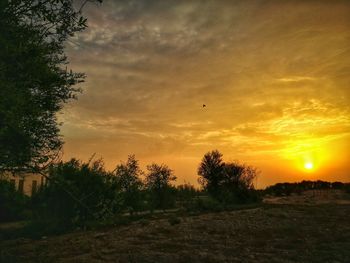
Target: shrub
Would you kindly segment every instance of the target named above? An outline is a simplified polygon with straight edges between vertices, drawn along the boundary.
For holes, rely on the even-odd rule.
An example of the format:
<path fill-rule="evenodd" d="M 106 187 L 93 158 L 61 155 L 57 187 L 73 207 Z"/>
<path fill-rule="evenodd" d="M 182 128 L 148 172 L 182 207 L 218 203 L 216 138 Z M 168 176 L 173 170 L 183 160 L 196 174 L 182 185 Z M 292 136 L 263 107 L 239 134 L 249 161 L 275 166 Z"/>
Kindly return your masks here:
<path fill-rule="evenodd" d="M 203 196 L 199 198 L 197 198 L 195 199 L 194 206 L 190 209 L 193 211 L 205 212 L 214 211 L 218 212 L 223 210 L 224 208 L 221 202 L 220 202 L 216 199 L 215 199 L 210 196 Z"/>
<path fill-rule="evenodd" d="M 33 198 L 34 211 L 37 219 L 49 221 L 55 221 L 59 224 L 66 226 L 82 224 L 88 220 L 95 219 L 102 219 L 110 217 L 115 213 L 121 210 L 121 199 L 120 195 L 116 190 L 115 186 L 111 180 L 111 175 L 105 171 L 102 161 L 96 161 L 92 163 L 83 163 L 75 159 L 65 162 L 61 162 L 51 167 L 49 173 L 50 180 L 48 186 L 39 191 Z"/>
<path fill-rule="evenodd" d="M 193 204 L 194 200 L 197 195 L 197 191 L 194 187 L 193 185 L 188 184 L 184 184 L 176 187 L 176 198 L 179 206 L 188 209 L 186 208 L 190 208 Z"/>
<path fill-rule="evenodd" d="M 28 202 L 28 197 L 21 193 L 16 190 L 14 184 L 8 181 L 4 179 L 0 179 L 0 222 L 10 221 L 24 219 L 25 217 L 25 209 Z"/>
<path fill-rule="evenodd" d="M 346 183 L 344 186 L 345 191 L 350 194 L 350 183 Z"/>
<path fill-rule="evenodd" d="M 181 219 L 179 218 L 174 215 L 168 218 L 168 220 L 169 224 L 173 226 L 174 225 L 179 224 L 181 223 Z"/>

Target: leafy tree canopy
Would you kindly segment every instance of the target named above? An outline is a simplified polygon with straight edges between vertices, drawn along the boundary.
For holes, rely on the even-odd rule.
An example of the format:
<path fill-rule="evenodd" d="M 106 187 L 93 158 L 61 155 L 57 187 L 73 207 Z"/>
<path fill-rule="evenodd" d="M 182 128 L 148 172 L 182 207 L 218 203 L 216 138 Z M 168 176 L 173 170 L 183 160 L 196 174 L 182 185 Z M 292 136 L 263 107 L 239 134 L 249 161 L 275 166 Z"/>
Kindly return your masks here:
<path fill-rule="evenodd" d="M 172 170 L 168 166 L 163 164 L 159 165 L 159 164 L 154 163 L 147 166 L 147 171 L 145 177 L 145 183 L 148 190 L 150 194 L 150 199 L 149 201 L 152 209 L 155 208 L 160 208 L 164 209 L 166 208 L 173 207 L 175 203 L 175 199 L 173 193 L 174 189 L 171 184 L 173 182 L 177 179 Z"/>
<path fill-rule="evenodd" d="M 222 157 L 223 155 L 217 150 L 213 150 L 213 151 L 206 153 L 203 158 L 198 168 L 199 182 L 204 188 L 210 192 L 215 193 L 213 192 L 219 191 L 219 187 L 223 179 L 223 173 L 225 164 L 223 161 Z"/>
<path fill-rule="evenodd" d="M 119 164 L 116 168 L 114 174 L 113 181 L 115 184 L 117 190 L 121 192 L 122 199 L 124 208 L 128 208 L 131 213 L 135 210 L 139 209 L 141 207 L 142 199 L 141 192 L 143 185 L 141 178 L 143 174 L 142 170 L 140 169 L 138 161 L 135 157 L 135 155 L 129 155 L 127 162 Z"/>
<path fill-rule="evenodd" d="M 73 0 L 14 0 L 10 1 L 0 0 L 0 171 L 21 172 L 36 172 L 45 167 L 58 156 L 63 143 L 59 133 L 59 124 L 55 115 L 67 101 L 74 98 L 80 90 L 74 86 L 83 80 L 84 74 L 67 70 L 68 61 L 64 51 L 65 42 L 76 33 L 82 31 L 87 27 L 86 20 L 82 15 L 82 7 L 88 2 L 101 2 L 101 0 L 82 2 L 80 8 L 75 9 Z"/>
<path fill-rule="evenodd" d="M 254 186 L 253 181 L 257 176 L 259 172 L 256 168 L 236 162 L 231 162 L 225 163 L 222 158 L 222 155 L 219 151 L 215 150 L 205 154 L 198 168 L 199 181 L 205 190 L 207 190 L 212 196 L 221 201 L 228 202 L 244 202 L 250 199 L 256 198 L 253 194 Z"/>
<path fill-rule="evenodd" d="M 143 173 L 139 166 L 138 159 L 137 161 L 135 155 L 129 155 L 126 163 L 122 163 L 118 165 L 117 166 L 115 170 L 115 180 L 117 184 L 121 191 L 125 192 L 129 192 L 131 191 L 140 189 L 142 185 L 141 177 Z"/>
<path fill-rule="evenodd" d="M 171 182 L 175 181 L 178 178 L 174 175 L 173 170 L 171 170 L 167 165 L 163 164 L 161 165 L 154 163 L 150 165 L 147 165 L 147 169 L 148 171 L 146 174 L 146 185 L 148 189 L 155 190 L 160 190 L 171 186 Z"/>

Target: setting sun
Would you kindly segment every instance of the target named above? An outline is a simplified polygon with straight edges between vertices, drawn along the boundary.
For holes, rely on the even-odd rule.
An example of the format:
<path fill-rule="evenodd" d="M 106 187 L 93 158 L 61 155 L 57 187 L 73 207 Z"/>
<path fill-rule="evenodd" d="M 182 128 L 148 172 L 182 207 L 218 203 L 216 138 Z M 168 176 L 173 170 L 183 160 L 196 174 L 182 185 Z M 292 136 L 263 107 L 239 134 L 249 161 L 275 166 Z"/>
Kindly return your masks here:
<path fill-rule="evenodd" d="M 313 163 L 309 162 L 307 162 L 306 164 L 305 162 L 304 168 L 308 170 L 312 170 L 313 168 Z"/>

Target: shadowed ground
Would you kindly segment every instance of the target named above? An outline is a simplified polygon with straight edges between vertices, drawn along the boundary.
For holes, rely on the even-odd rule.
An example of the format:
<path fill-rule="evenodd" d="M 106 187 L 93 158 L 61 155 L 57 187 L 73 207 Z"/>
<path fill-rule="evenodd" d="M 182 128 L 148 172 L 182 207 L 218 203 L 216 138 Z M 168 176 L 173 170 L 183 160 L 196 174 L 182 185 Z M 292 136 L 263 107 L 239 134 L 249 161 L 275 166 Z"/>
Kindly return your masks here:
<path fill-rule="evenodd" d="M 3 242 L 0 246 L 3 257 L 9 262 L 161 262 L 350 262 L 350 204 L 335 202 L 320 205 L 316 202 L 296 203 L 290 202 L 286 204 L 276 202 L 272 204 L 265 204 L 258 208 L 236 211 L 204 214 L 193 216 L 178 217 L 182 220 L 179 224 L 171 225 L 168 219 L 145 219 L 127 225 L 104 230 L 73 233 L 41 240 L 18 239 Z M 291 201 L 296 197 L 288 197 Z"/>

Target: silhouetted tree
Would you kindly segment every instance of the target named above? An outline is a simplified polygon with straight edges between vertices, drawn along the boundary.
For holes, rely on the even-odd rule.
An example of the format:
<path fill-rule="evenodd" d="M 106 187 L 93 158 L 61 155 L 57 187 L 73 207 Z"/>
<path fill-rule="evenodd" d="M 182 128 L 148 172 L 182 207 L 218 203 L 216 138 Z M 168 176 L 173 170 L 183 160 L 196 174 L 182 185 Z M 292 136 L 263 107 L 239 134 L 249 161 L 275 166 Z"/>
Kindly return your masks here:
<path fill-rule="evenodd" d="M 142 198 L 141 194 L 143 183 L 142 185 L 141 177 L 143 173 L 139 166 L 138 161 L 135 157 L 135 155 L 129 155 L 126 163 L 122 163 L 117 166 L 115 170 L 115 177 L 114 179 L 118 190 L 120 190 L 122 195 L 124 208 L 128 208 L 131 214 L 134 211 L 139 209 L 142 203 Z"/>
<path fill-rule="evenodd" d="M 151 195 L 151 199 L 150 202 L 153 208 L 159 208 L 164 209 L 170 207 L 174 205 L 175 199 L 173 188 L 171 183 L 177 179 L 173 172 L 168 166 L 163 164 L 159 165 L 154 163 L 147 166 L 147 172 L 145 176 L 145 184 L 147 188 Z"/>
<path fill-rule="evenodd" d="M 223 175 L 225 165 L 222 158 L 222 154 L 217 150 L 213 150 L 213 151 L 206 153 L 203 158 L 198 168 L 199 182 L 208 192 L 214 196 L 218 195 L 220 190 L 220 186 L 224 178 L 224 173 Z"/>
<path fill-rule="evenodd" d="M 220 186 L 220 192 L 219 199 L 224 202 L 233 203 L 238 203 L 250 201 L 257 201 L 257 196 L 254 192 L 254 186 L 253 182 L 258 174 L 258 172 L 256 168 L 236 162 L 230 163 L 225 163 L 223 171 L 224 178 Z"/>
<path fill-rule="evenodd" d="M 198 174 L 200 177 L 199 181 L 202 185 L 204 189 L 208 191 L 208 193 L 221 202 L 230 203 L 253 201 L 257 201 L 257 196 L 254 190 L 253 180 L 257 177 L 257 169 L 253 167 L 233 162 L 234 163 L 223 163 L 222 155 L 219 151 L 215 150 L 206 154 L 205 154 L 198 168 Z"/>
<path fill-rule="evenodd" d="M 59 0 L 55 1 L 39 0 L 12 0 L 10 1 L 0 1 L 0 151 L 0 171 L 23 172 L 35 172 L 46 167 L 51 161 L 56 159 L 62 146 L 62 139 L 59 134 L 59 125 L 57 121 L 56 114 L 68 100 L 73 99 L 80 90 L 73 85 L 83 81 L 84 74 L 72 72 L 66 68 L 68 61 L 64 51 L 65 43 L 70 37 L 86 28 L 86 20 L 81 13 L 81 8 L 88 2 L 102 2 L 90 0 L 84 1 L 80 9 L 74 9 L 74 0 Z"/>

